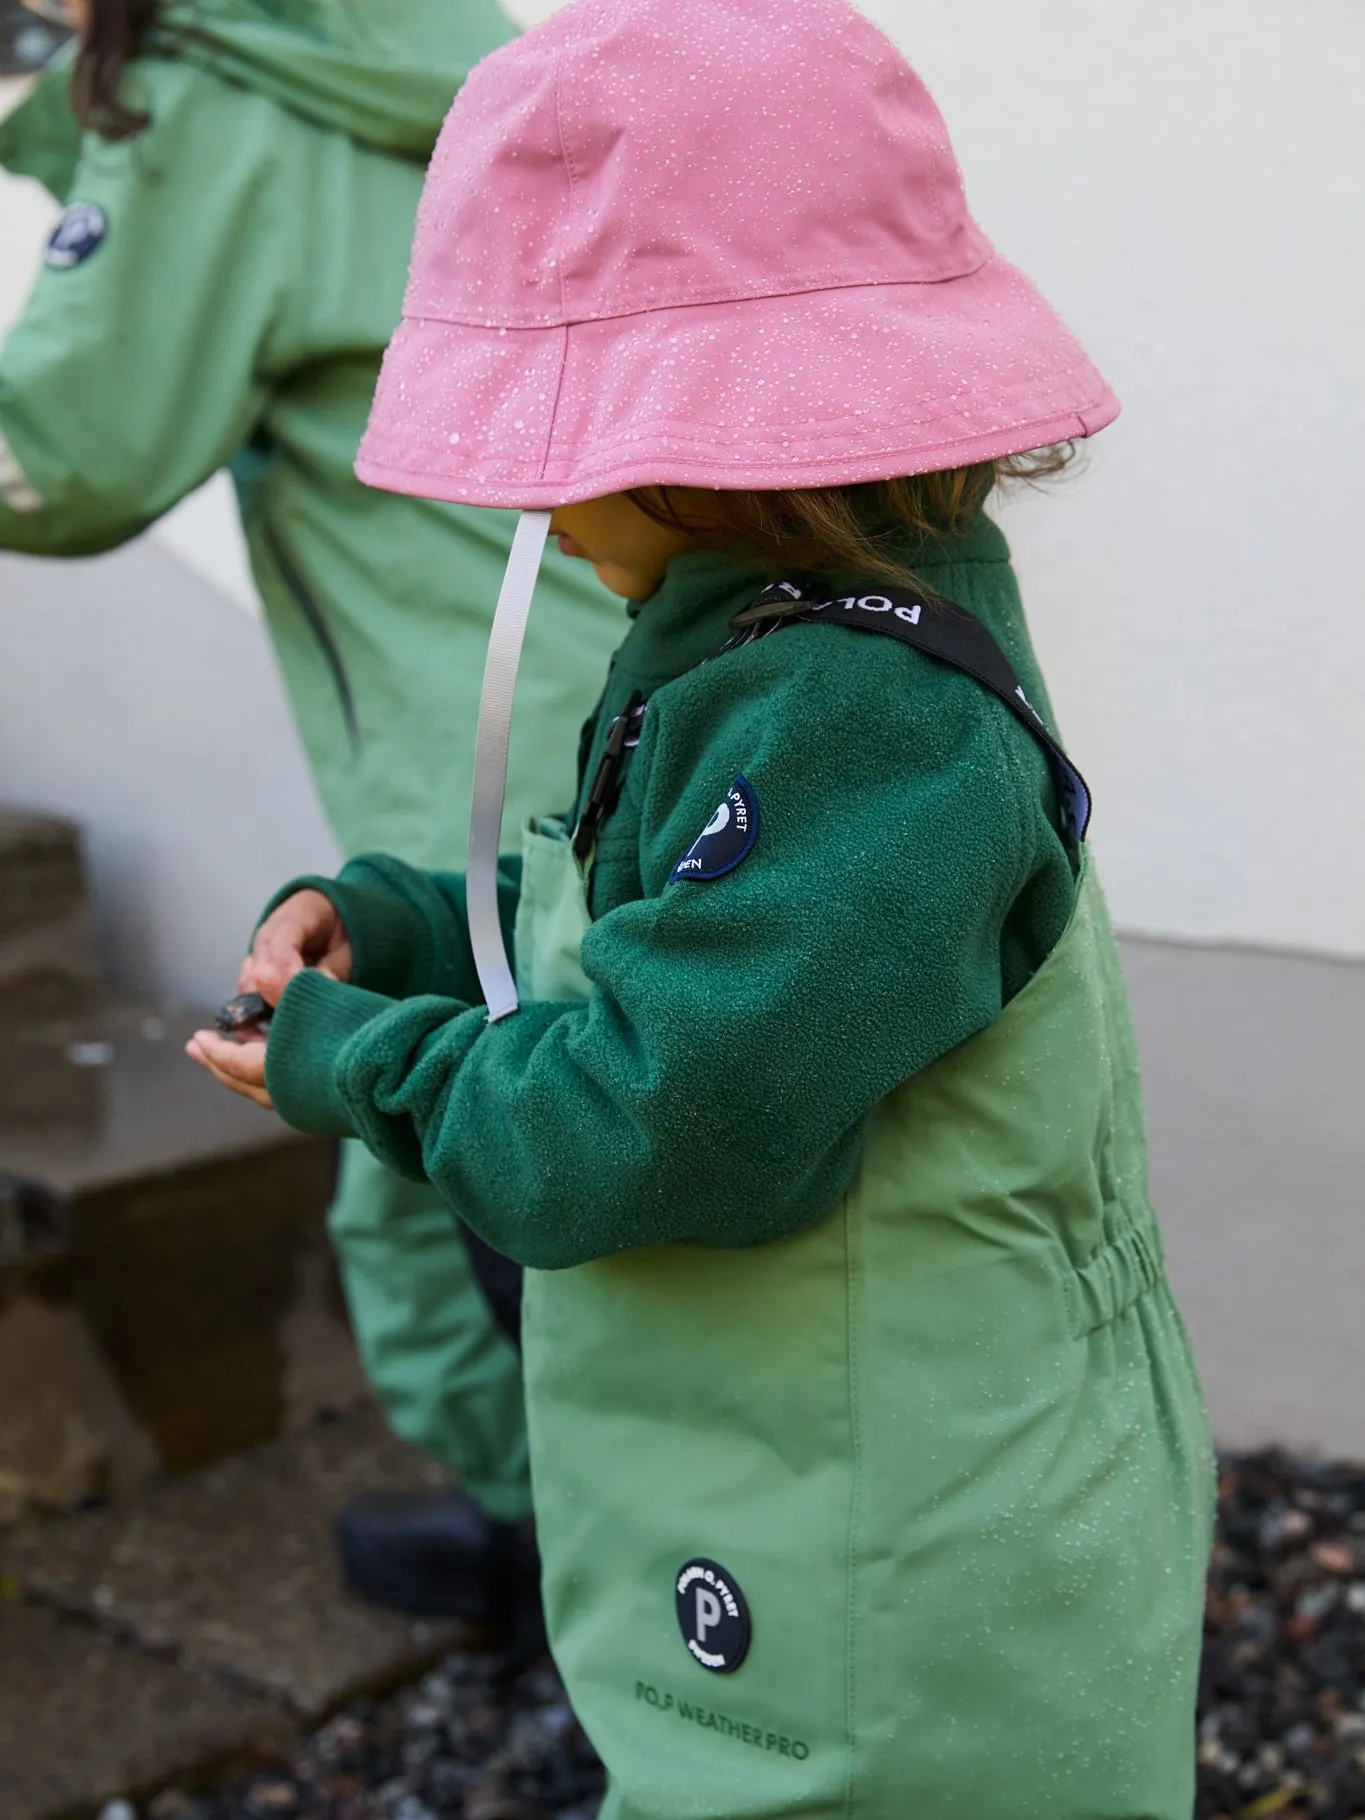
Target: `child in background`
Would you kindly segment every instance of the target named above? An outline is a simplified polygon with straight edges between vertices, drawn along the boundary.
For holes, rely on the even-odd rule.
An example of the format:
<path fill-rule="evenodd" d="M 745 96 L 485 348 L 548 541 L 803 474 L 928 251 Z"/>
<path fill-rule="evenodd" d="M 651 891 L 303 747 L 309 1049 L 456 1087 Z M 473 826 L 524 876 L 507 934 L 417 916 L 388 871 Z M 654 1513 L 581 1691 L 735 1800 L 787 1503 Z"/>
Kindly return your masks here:
<path fill-rule="evenodd" d="M 489 652 L 468 878 L 373 857 L 282 890 L 259 927 L 248 972 L 277 1010 L 266 1045 L 195 1038 L 198 1059 L 305 1130 L 356 1134 L 397 1171 L 433 1183 L 483 1240 L 526 1265 L 525 1348 L 536 1504 L 552 1645 L 578 1712 L 610 1771 L 609 1819 L 1186 1820 L 1192 1806 L 1194 1697 L 1212 1486 L 1205 1416 L 1147 1196 L 1138 1074 L 1114 939 L 1083 843 L 1090 796 L 1056 738 L 1002 537 L 981 506 L 1027 453 L 1103 428 L 1118 407 L 1072 337 L 973 224 L 939 115 L 893 46 L 839 0 L 580 0 L 473 72 L 429 172 L 403 326 L 390 349 L 358 471 L 374 486 L 524 509 Z M 575 810 L 528 827 L 521 864 L 494 871 L 502 735 L 535 556 L 548 526 L 636 615 L 583 746 Z"/>
<path fill-rule="evenodd" d="M 73 0 L 63 10 L 78 39 L 0 126 L 0 165 L 42 181 L 64 207 L 25 310 L 0 349 L 0 552 L 81 557 L 131 540 L 216 471 L 230 465 L 264 619 L 321 800 L 348 857 L 379 847 L 421 867 L 457 864 L 472 780 L 479 669 L 513 525 L 498 514 L 363 488 L 352 471 L 384 348 L 397 322 L 425 164 L 466 69 L 512 29 L 492 0 Z M 337 1526 L 344 1566 L 357 1590 L 405 1609 L 508 1624 L 507 1569 L 531 1506 L 520 1366 L 431 1186 L 399 1181 L 358 1144 L 348 1144 L 331 1223 L 364 1361 L 395 1426 L 460 1478 L 459 1495 L 365 1492 Z M 508 805 L 522 814 L 571 790 L 572 742 L 621 627 L 619 607 L 591 579 L 558 560 L 546 587 L 554 602 L 528 654 Z M 218 738 L 249 739 L 250 727 L 207 675 L 196 680 Z"/>

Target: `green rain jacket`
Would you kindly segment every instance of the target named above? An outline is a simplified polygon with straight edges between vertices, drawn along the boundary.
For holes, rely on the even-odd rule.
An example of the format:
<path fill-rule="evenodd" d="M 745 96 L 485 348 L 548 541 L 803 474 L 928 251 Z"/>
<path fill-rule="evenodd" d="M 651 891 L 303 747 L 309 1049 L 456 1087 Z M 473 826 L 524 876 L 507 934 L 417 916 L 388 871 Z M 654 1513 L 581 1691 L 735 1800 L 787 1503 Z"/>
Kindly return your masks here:
<path fill-rule="evenodd" d="M 1194 1702 L 1212 1496 L 1206 1420 L 1147 1194 L 1138 1071 L 1115 944 L 1095 878 L 1061 827 L 1041 746 L 976 678 L 895 642 L 827 623 L 795 627 L 716 656 L 761 579 L 721 557 L 678 558 L 618 652 L 583 774 L 590 779 L 610 721 L 638 691 L 649 699 L 620 798 L 598 836 L 589 894 L 553 825 L 527 831 L 522 872 L 505 877 L 522 1008 L 493 1026 L 478 1006 L 460 880 L 367 855 L 329 885 L 357 949 L 354 984 L 302 972 L 284 992 L 267 1049 L 267 1080 L 284 1117 L 307 1129 L 356 1132 L 399 1171 L 434 1181 L 471 1226 L 527 1265 L 524 1330 L 531 1450 L 550 1637 L 575 1707 L 612 1775 L 603 1820 L 1188 1820 L 1193 1796 Z M 984 520 L 952 548 L 908 552 L 927 584 L 986 623 L 1038 711 L 1049 714 L 1000 531 Z"/>
<path fill-rule="evenodd" d="M 378 845 L 420 864 L 449 864 L 463 852 L 483 647 L 512 529 L 512 517 L 366 490 L 350 473 L 385 346 L 397 321 L 424 165 L 445 112 L 469 65 L 509 35 L 494 0 L 199 0 L 170 6 L 130 73 L 125 96 L 152 117 L 145 133 L 116 145 L 80 133 L 67 102 L 65 66 L 54 66 L 0 127 L 0 164 L 38 179 L 69 209 L 86 205 L 78 260 L 43 266 L 25 312 L 0 349 L 0 549 L 50 556 L 91 555 L 134 537 L 218 469 L 230 463 L 270 633 L 327 813 L 347 852 Z M 562 795 L 564 730 L 581 721 L 620 625 L 615 607 L 588 575 L 553 555 L 519 697 L 519 731 L 508 796 L 511 816 Z"/>
<path fill-rule="evenodd" d="M 458 864 L 465 848 L 482 659 L 514 518 L 368 490 L 351 473 L 383 352 L 397 321 L 426 157 L 467 66 L 509 34 L 494 0 L 197 0 L 171 5 L 129 75 L 127 99 L 151 115 L 147 131 L 115 146 L 79 132 L 68 103 L 66 68 L 55 66 L 0 127 L 0 164 L 38 179 L 67 207 L 66 264 L 44 264 L 23 316 L 0 349 L 0 549 L 63 557 L 102 551 L 133 537 L 224 464 L 231 464 L 264 613 L 322 801 L 346 852 L 381 847 L 423 867 Z M 492 1323 L 438 1195 L 395 1178 L 352 1145 L 331 1219 L 361 1350 L 395 1428 L 429 1448 L 494 1516 L 529 1512 L 519 1361 Z M 619 603 L 553 551 L 542 572 L 540 609 L 522 664 L 508 797 L 510 827 L 527 811 L 569 797 L 571 745 L 623 623 Z"/>

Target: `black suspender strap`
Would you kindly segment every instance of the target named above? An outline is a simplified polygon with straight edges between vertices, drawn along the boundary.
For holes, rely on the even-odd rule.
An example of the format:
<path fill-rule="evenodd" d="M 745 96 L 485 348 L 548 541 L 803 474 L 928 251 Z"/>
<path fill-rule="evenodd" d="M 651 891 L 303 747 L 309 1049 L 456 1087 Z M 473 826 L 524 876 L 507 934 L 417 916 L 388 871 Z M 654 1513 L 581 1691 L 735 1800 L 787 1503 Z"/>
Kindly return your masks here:
<path fill-rule="evenodd" d="M 1054 771 L 1062 811 L 1077 840 L 1085 837 L 1091 815 L 1092 795 L 1082 776 L 1033 707 L 1000 646 L 984 624 L 954 602 L 894 586 L 880 586 L 876 592 L 833 598 L 818 584 L 781 581 L 770 586 L 732 622 L 735 634 L 724 648 L 731 651 L 788 624 L 835 624 L 892 637 L 973 677 L 1001 700 L 1042 746 Z"/>
<path fill-rule="evenodd" d="M 891 585 L 874 592 L 833 598 L 817 584 L 782 581 L 770 586 L 732 621 L 733 635 L 718 654 L 738 648 L 789 624 L 835 624 L 892 637 L 973 677 L 999 699 L 1040 743 L 1052 767 L 1064 818 L 1077 839 L 1085 839 L 1093 803 L 1087 783 L 1031 704 L 997 641 L 981 621 L 953 602 Z M 648 704 L 638 690 L 613 721 L 572 841 L 577 858 L 585 861 L 593 850 L 599 830 L 617 805 L 626 756 L 638 743 Z"/>

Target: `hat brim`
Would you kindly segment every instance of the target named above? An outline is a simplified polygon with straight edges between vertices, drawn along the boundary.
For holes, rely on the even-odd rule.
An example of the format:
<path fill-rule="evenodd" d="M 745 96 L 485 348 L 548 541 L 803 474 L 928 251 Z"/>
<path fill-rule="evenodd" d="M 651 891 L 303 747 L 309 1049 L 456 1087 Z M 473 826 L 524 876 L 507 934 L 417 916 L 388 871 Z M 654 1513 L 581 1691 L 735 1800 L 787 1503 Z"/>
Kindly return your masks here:
<path fill-rule="evenodd" d="M 1076 341 L 1028 279 L 994 256 L 972 274 L 932 283 L 878 284 L 697 305 L 545 328 L 513 329 L 405 318 L 387 353 L 355 472 L 372 487 L 452 502 L 520 509 L 553 507 L 649 484 L 729 490 L 832 487 L 977 463 L 1095 433 L 1118 415 L 1118 402 Z"/>

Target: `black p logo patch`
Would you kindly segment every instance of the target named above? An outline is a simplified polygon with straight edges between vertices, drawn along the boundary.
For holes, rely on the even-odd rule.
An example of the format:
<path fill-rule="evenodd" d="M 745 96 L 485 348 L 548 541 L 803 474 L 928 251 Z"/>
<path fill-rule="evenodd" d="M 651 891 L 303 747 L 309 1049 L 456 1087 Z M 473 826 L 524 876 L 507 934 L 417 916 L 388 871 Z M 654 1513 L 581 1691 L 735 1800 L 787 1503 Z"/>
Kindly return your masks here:
<path fill-rule="evenodd" d="M 669 883 L 685 879 L 709 881 L 722 877 L 740 864 L 753 849 L 758 833 L 758 808 L 753 788 L 743 776 L 738 776 L 698 837 L 676 863 L 669 876 Z"/>
<path fill-rule="evenodd" d="M 677 1577 L 675 1592 L 678 1623 L 686 1646 L 696 1661 L 710 1672 L 726 1674 L 736 1671 L 747 1655 L 752 1634 L 748 1606 L 734 1579 L 714 1561 L 695 1557 L 684 1566 Z"/>

